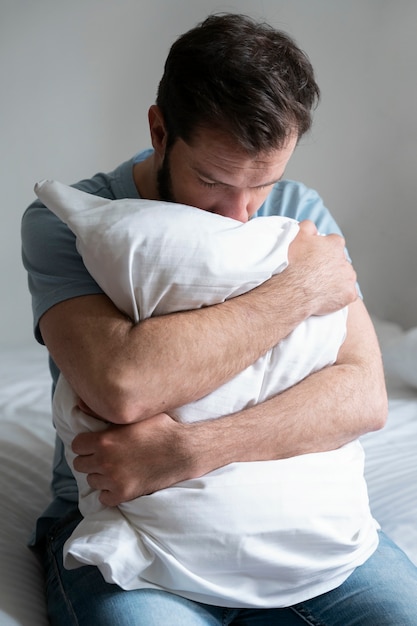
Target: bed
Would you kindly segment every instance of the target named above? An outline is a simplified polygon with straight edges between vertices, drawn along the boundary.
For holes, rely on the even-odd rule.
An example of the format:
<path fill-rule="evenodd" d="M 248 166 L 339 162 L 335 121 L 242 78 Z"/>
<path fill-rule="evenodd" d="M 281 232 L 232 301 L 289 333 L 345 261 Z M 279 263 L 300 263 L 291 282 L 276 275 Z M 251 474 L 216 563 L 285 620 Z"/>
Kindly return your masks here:
<path fill-rule="evenodd" d="M 49 479 L 55 437 L 50 415 L 50 383 L 45 350 L 35 344 L 29 347 L 0 348 L 0 486 L 3 509 L 0 524 L 0 625 L 5 626 L 44 626 L 48 624 L 43 593 L 43 583 L 40 565 L 26 544 L 36 518 L 50 500 Z M 383 431 L 366 435 L 362 440 L 367 456 L 366 470 L 371 504 L 374 515 L 384 529 L 407 553 L 417 566 L 417 461 L 416 457 L 417 433 L 417 328 L 405 333 L 398 325 L 374 319 L 383 352 L 390 401 L 388 423 Z"/>

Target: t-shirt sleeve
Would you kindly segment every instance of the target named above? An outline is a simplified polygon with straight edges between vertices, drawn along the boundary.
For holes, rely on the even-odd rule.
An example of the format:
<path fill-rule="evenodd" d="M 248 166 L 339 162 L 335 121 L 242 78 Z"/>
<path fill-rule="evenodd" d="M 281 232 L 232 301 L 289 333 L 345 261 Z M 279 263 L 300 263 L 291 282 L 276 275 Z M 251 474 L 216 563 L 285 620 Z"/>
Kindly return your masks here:
<path fill-rule="evenodd" d="M 319 233 L 323 235 L 334 234 L 342 235 L 342 232 L 332 215 L 325 205 L 320 195 L 313 189 L 308 187 L 301 183 L 289 180 L 284 180 L 277 183 L 266 201 L 257 214 L 258 216 L 279 215 L 292 218 L 300 222 L 307 219 L 314 222 Z M 359 284 L 357 284 L 358 295 L 362 298 L 362 294 Z M 351 261 L 348 250 L 346 249 L 347 258 Z"/>
<path fill-rule="evenodd" d="M 76 248 L 75 237 L 65 224 L 37 200 L 27 208 L 23 216 L 21 229 L 22 241 L 22 258 L 24 266 L 28 273 L 28 284 L 32 299 L 35 338 L 41 343 L 43 342 L 39 328 L 39 321 L 41 317 L 49 308 L 62 301 L 75 297 L 104 293 L 88 272 Z"/>
<path fill-rule="evenodd" d="M 309 188 L 301 183 L 284 179 L 275 186 L 267 200 L 258 213 L 259 216 L 266 215 L 281 215 L 301 221 L 308 219 L 315 223 L 319 232 L 324 235 L 331 234 L 341 234 L 341 231 L 334 218 L 324 204 L 320 195 L 313 189 Z"/>

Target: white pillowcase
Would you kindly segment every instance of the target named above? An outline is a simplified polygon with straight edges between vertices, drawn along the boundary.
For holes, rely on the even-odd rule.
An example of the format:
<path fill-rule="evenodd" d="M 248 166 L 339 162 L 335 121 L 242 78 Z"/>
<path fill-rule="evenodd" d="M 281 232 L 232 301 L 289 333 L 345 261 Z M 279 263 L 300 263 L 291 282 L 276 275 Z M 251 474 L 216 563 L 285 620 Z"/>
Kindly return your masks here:
<path fill-rule="evenodd" d="M 127 590 L 144 587 L 165 589 L 198 601 L 229 606 L 286 606 L 337 587 L 376 548 L 376 525 L 370 513 L 363 471 L 363 451 L 358 441 L 337 450 L 268 462 L 234 463 L 197 479 L 189 480 L 111 509 L 101 506 L 97 492 L 90 488 L 84 475 L 75 473 L 80 493 L 79 508 L 85 517 L 65 545 L 64 557 L 67 568 L 86 563 L 97 565 L 107 582 L 115 582 Z M 150 316 L 211 305 L 252 289 L 286 267 L 288 247 L 300 228 L 295 221 L 277 216 L 254 219 L 245 224 L 188 206 L 134 199 L 105 200 L 55 182 L 44 181 L 34 188 L 40 199 L 65 222 L 76 235 L 77 246 L 88 270 L 116 305 L 136 322 Z M 272 397 L 317 370 L 334 362 L 345 336 L 347 309 L 325 316 L 315 316 L 306 320 L 266 355 L 212 393 L 175 411 L 176 419 L 191 422 L 229 414 Z M 69 445 L 79 430 L 99 430 L 106 426 L 79 411 L 74 393 L 61 375 L 54 396 L 54 418 L 71 467 L 74 456 Z"/>
<path fill-rule="evenodd" d="M 384 363 L 384 368 L 388 385 L 394 387 L 400 383 L 404 383 L 411 387 L 417 388 L 417 326 L 406 331 L 397 323 L 382 319 L 372 314 L 372 319 L 378 338 L 380 345 Z"/>
<path fill-rule="evenodd" d="M 296 221 L 280 217 L 262 218 L 245 224 L 188 206 L 138 199 L 108 200 L 85 193 L 57 182 L 44 181 L 34 188 L 40 199 L 67 224 L 77 237 L 77 247 L 88 270 L 117 306 L 136 322 L 149 316 L 169 313 L 183 309 L 192 309 L 216 303 L 250 290 L 287 266 L 287 247 L 299 230 Z"/>
<path fill-rule="evenodd" d="M 413 328 L 408 331 L 399 334 L 388 343 L 383 350 L 384 365 L 388 376 L 394 375 L 411 387 L 417 388 L 417 328 Z"/>
<path fill-rule="evenodd" d="M 88 270 L 117 307 L 137 322 L 151 316 L 198 308 L 218 303 L 249 291 L 286 267 L 288 247 L 298 232 L 299 226 L 295 220 L 278 216 L 263 217 L 243 223 L 185 205 L 135 199 L 109 200 L 88 194 L 54 181 L 43 181 L 34 188 L 40 199 L 67 224 L 77 237 L 77 247 Z M 311 317 L 293 331 L 290 336 L 232 381 L 218 390 L 210 403 L 192 403 L 193 420 L 216 417 L 230 413 L 260 401 L 260 394 L 265 399 L 298 382 L 310 373 L 334 361 L 339 347 L 345 336 L 345 322 L 347 311 L 343 310 L 332 315 Z M 181 421 L 190 421 L 188 409 L 183 409 Z"/>

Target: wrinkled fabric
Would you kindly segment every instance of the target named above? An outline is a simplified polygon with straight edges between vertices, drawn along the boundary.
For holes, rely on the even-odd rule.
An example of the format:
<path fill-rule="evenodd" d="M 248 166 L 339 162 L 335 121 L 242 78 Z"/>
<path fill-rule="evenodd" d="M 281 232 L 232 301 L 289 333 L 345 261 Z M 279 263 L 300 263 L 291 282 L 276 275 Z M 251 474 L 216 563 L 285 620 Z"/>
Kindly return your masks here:
<path fill-rule="evenodd" d="M 169 590 L 196 601 L 233 607 L 285 607 L 338 587 L 377 547 L 377 525 L 370 514 L 363 472 L 363 451 L 358 441 L 334 451 L 312 454 L 276 461 L 231 464 L 198 479 L 187 481 L 112 509 L 103 507 L 83 475 L 75 473 L 80 493 L 80 508 L 84 518 L 65 545 L 65 566 L 74 568 L 84 563 L 97 565 L 106 580 L 127 589 L 145 588 Z M 35 189 L 41 200 L 65 222 L 77 237 L 77 247 L 89 272 L 115 304 L 137 322 L 150 316 L 213 304 L 246 292 L 287 267 L 289 245 L 298 232 L 298 222 L 278 216 L 263 217 L 244 224 L 190 207 L 142 200 L 104 200 L 54 182 L 44 182 Z M 237 411 L 273 396 L 315 371 L 334 362 L 345 335 L 347 314 L 345 310 L 330 315 L 309 318 L 262 358 L 213 393 L 176 411 L 175 418 L 185 421 L 208 419 Z M 105 428 L 103 423 L 79 412 L 76 398 L 65 379 L 60 376 L 54 397 L 54 417 L 58 432 L 66 446 L 67 460 L 72 464 L 71 442 L 76 432 Z"/>

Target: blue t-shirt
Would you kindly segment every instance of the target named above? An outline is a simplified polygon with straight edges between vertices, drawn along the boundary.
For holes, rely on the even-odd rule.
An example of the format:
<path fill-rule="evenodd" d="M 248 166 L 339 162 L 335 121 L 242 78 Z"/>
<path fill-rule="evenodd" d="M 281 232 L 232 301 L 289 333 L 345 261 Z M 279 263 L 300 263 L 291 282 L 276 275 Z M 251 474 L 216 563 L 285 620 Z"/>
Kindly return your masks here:
<path fill-rule="evenodd" d="M 35 201 L 24 213 L 22 221 L 22 252 L 23 262 L 28 274 L 28 283 L 32 298 L 35 337 L 38 342 L 43 343 L 39 328 L 39 320 L 46 311 L 59 302 L 76 297 L 104 293 L 88 272 L 76 248 L 75 237 L 68 227 L 39 201 Z M 265 202 L 255 216 L 282 215 L 301 221 L 305 219 L 313 220 L 321 234 L 341 233 L 335 221 L 315 191 L 298 182 L 283 180 L 276 184 Z M 133 165 L 151 155 L 151 150 L 141 152 L 119 166 L 112 173 L 98 173 L 90 179 L 83 180 L 73 186 L 86 192 L 109 199 L 140 198 L 134 182 L 133 173 Z M 57 437 L 54 461 L 52 483 L 53 500 L 41 520 L 37 534 L 39 538 L 46 529 L 49 520 L 65 515 L 69 508 L 76 506 L 78 499 L 77 484 L 65 459 L 62 442 Z M 50 358 L 50 368 L 54 387 L 59 375 L 58 369 Z"/>

